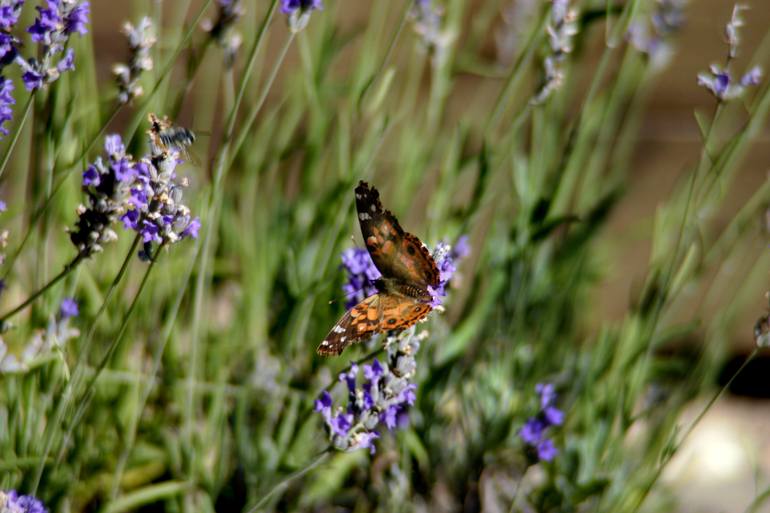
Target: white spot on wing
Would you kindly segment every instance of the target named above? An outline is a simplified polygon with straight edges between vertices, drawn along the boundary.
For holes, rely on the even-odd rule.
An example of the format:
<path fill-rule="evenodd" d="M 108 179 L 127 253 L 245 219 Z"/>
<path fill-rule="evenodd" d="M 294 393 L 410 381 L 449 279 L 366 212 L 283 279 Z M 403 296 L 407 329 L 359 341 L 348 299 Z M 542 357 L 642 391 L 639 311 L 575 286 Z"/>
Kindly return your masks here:
<path fill-rule="evenodd" d="M 377 205 L 373 204 L 371 206 L 370 204 L 370 209 L 372 212 L 376 212 L 376 206 Z"/>
<path fill-rule="evenodd" d="M 336 333 L 344 333 L 345 331 L 345 329 L 338 325 L 335 325 L 332 331 Z"/>
<path fill-rule="evenodd" d="M 371 218 L 371 217 L 368 213 L 364 212 L 363 213 L 359 213 L 358 216 L 361 221 L 370 220 Z"/>
<path fill-rule="evenodd" d="M 325 340 L 321 343 L 322 348 L 323 347 L 325 347 L 329 345 L 329 342 Z"/>
<path fill-rule="evenodd" d="M 345 341 L 347 337 L 346 336 L 342 336 L 340 339 L 340 342 L 344 342 Z"/>

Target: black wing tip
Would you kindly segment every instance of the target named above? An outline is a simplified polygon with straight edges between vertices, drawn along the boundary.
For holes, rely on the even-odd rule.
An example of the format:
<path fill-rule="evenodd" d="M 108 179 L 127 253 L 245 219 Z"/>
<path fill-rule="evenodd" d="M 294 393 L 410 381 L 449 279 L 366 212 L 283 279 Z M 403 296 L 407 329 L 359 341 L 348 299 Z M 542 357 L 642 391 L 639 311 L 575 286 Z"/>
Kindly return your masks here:
<path fill-rule="evenodd" d="M 316 353 L 321 356 L 338 356 L 342 353 L 342 349 L 334 349 L 339 346 L 336 346 L 328 342 L 329 341 L 324 340 L 317 348 Z"/>
<path fill-rule="evenodd" d="M 378 190 L 374 187 L 369 185 L 366 181 L 360 180 L 358 185 L 355 190 L 357 195 L 370 196 L 374 198 L 378 198 L 379 194 Z"/>

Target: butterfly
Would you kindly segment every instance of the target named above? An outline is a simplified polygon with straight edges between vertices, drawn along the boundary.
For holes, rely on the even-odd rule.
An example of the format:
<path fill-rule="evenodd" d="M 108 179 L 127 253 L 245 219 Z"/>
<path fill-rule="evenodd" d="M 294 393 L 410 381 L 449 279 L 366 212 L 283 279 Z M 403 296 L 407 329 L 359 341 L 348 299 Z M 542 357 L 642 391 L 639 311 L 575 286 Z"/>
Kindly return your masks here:
<path fill-rule="evenodd" d="M 318 347 L 317 352 L 321 355 L 339 355 L 349 345 L 377 333 L 407 328 L 425 317 L 432 309 L 431 303 L 433 299 L 430 289 L 438 287 L 440 280 L 440 273 L 436 263 L 427 248 L 416 236 L 404 231 L 393 214 L 383 208 L 379 199 L 379 192 L 362 180 L 355 189 L 356 207 L 359 221 L 366 248 L 373 262 L 382 275 L 374 284 L 378 291 L 351 308 L 336 324 Z"/>

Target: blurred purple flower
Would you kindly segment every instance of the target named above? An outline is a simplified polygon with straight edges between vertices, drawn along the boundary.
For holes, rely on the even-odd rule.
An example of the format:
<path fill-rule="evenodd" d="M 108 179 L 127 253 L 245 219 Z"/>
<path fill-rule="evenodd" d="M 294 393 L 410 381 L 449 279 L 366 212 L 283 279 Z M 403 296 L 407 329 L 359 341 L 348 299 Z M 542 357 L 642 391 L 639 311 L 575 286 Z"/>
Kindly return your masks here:
<path fill-rule="evenodd" d="M 74 69 L 74 50 L 67 47 L 70 36 L 75 33 L 82 35 L 87 33 L 87 24 L 89 20 L 90 5 L 88 1 L 60 0 L 46 0 L 43 6 L 37 6 L 38 15 L 33 23 L 26 31 L 31 34 L 31 39 L 40 45 L 40 49 L 36 52 L 38 56 L 26 59 L 19 55 L 15 55 L 15 61 L 19 64 L 23 71 L 22 79 L 26 88 L 32 91 L 54 82 L 65 72 Z M 57 59 L 63 51 L 63 56 Z"/>
<path fill-rule="evenodd" d="M 76 317 L 79 315 L 79 307 L 77 302 L 74 298 L 68 297 L 64 298 L 60 306 L 60 310 L 59 312 L 62 319 L 66 319 Z"/>
<path fill-rule="evenodd" d="M 283 13 L 290 14 L 296 11 L 310 11 L 323 9 L 323 5 L 321 0 L 281 0 L 281 10 Z"/>
<path fill-rule="evenodd" d="M 347 280 L 343 286 L 343 292 L 346 298 L 345 309 L 350 309 L 365 298 L 377 292 L 377 289 L 374 284 L 377 279 L 381 278 L 381 274 L 374 264 L 366 249 L 355 247 L 343 251 L 341 257 L 342 261 L 342 265 L 347 274 Z"/>
<path fill-rule="evenodd" d="M 519 437 L 528 447 L 535 449 L 539 460 L 550 461 L 557 455 L 558 451 L 551 440 L 546 437 L 546 431 L 551 427 L 563 424 L 564 418 L 563 412 L 554 406 L 557 396 L 553 384 L 547 383 L 539 383 L 534 387 L 539 397 L 539 411 L 537 415 L 528 419 L 519 431 Z"/>
<path fill-rule="evenodd" d="M 7 513 L 47 513 L 48 511 L 40 500 L 32 496 L 26 495 L 20 495 L 14 489 L 6 492 L 0 491 L 0 512 Z"/>
<path fill-rule="evenodd" d="M 12 107 L 15 103 L 15 100 L 12 94 L 14 88 L 12 80 L 4 78 L 0 76 L 0 134 L 5 135 L 9 134 L 8 128 L 3 125 L 12 119 L 13 114 Z"/>

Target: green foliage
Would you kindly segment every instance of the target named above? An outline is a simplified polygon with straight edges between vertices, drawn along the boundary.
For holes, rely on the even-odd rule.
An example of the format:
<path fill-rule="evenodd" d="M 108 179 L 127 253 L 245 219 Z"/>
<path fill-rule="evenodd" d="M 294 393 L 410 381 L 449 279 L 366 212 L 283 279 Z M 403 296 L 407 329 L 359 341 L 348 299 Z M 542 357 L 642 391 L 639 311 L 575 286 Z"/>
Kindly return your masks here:
<path fill-rule="evenodd" d="M 307 28 L 292 34 L 276 2 L 244 1 L 243 46 L 232 68 L 199 22 L 216 16 L 216 2 L 173 1 L 149 13 L 159 30 L 154 69 L 143 78 L 145 97 L 117 109 L 111 84 L 98 72 L 107 57 L 89 35 L 74 42 L 78 69 L 33 96 L 28 117 L 19 84 L 13 129 L 2 150 L 11 158 L 0 179 L 9 210 L 1 219 L 10 236 L 3 271 L 3 341 L 19 355 L 35 332 L 46 327 L 65 295 L 80 300 L 79 336 L 36 357 L 21 371 L 0 373 L 0 488 L 35 494 L 53 511 L 247 511 L 256 506 L 277 511 L 354 511 L 475 510 L 496 505 L 512 511 L 671 511 L 658 477 L 689 431 L 678 419 L 684 405 L 699 394 L 710 394 L 731 326 L 761 293 L 768 266 L 767 248 L 757 248 L 758 222 L 770 198 L 766 181 L 726 224 L 716 218 L 770 109 L 770 89 L 765 83 L 750 98 L 696 113 L 703 151 L 655 214 L 648 270 L 622 321 L 596 323 L 593 302 L 612 254 L 603 228 L 625 199 L 642 115 L 660 70 L 623 37 L 632 22 L 649 18 L 655 1 L 582 2 L 574 51 L 565 55 L 563 82 L 544 103 L 531 102 L 541 84 L 551 4 L 536 7 L 509 63 L 497 62 L 488 50 L 503 2 L 444 1 L 440 45 L 425 46 L 409 0 L 361 3 L 327 0 L 323 11 L 312 11 Z M 352 190 L 361 178 L 379 187 L 385 206 L 428 245 L 469 234 L 473 254 L 461 265 L 443 313 L 434 312 L 421 328 L 431 332 L 418 357 L 417 397 L 408 428 L 381 435 L 376 454 L 327 452 L 329 441 L 312 403 L 348 363 L 377 349 L 378 339 L 335 360 L 316 357 L 315 348 L 341 313 L 339 254 L 358 233 Z M 152 263 L 139 261 L 130 233 L 116 226 L 120 240 L 77 265 L 11 318 L 7 313 L 50 281 L 77 253 L 63 229 L 74 225 L 83 168 L 99 153 L 105 135 L 122 129 L 131 153 L 144 154 L 147 111 L 168 116 L 201 133 L 180 173 L 189 177 L 188 203 L 203 223 L 199 238 L 164 249 Z M 554 382 L 567 421 L 554 431 L 557 459 L 538 463 L 517 433 L 538 408 L 535 383 Z M 741 271 L 727 283 L 717 277 L 729 265 Z M 599 43 L 603 49 L 597 63 L 588 50 Z"/>

